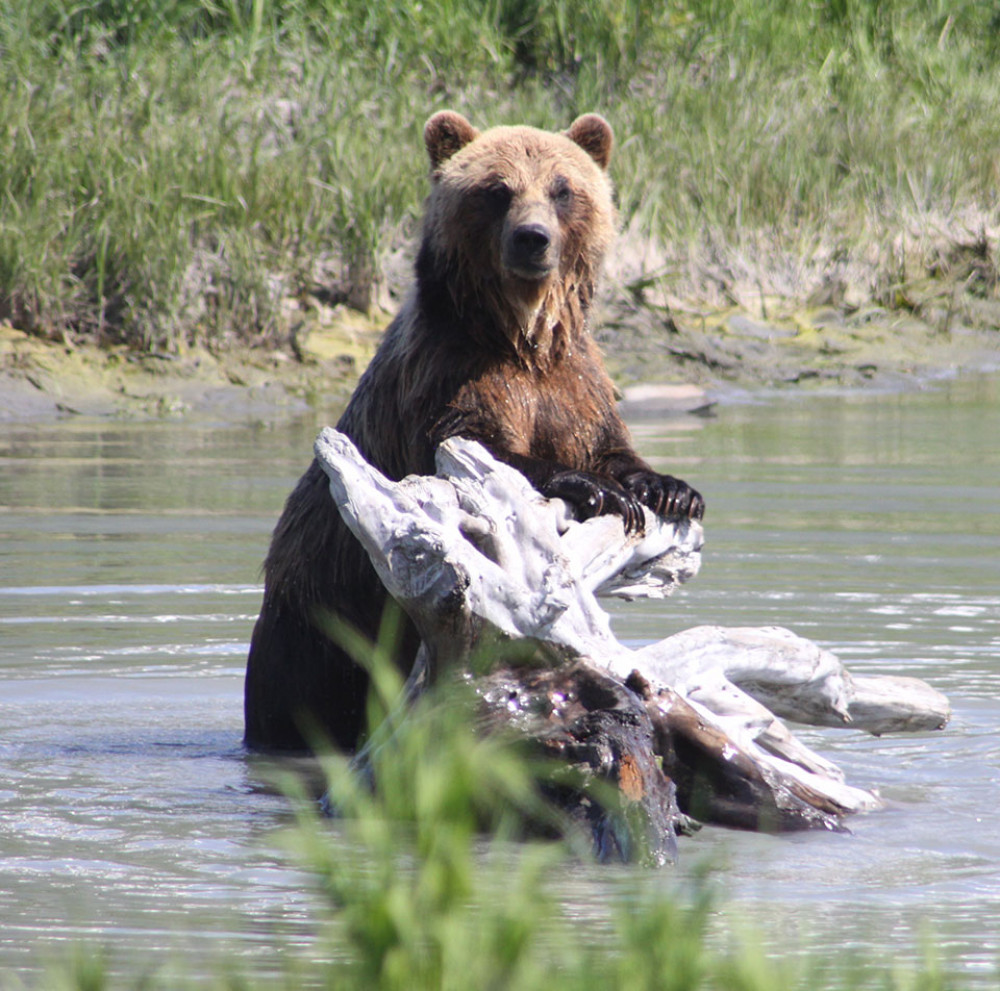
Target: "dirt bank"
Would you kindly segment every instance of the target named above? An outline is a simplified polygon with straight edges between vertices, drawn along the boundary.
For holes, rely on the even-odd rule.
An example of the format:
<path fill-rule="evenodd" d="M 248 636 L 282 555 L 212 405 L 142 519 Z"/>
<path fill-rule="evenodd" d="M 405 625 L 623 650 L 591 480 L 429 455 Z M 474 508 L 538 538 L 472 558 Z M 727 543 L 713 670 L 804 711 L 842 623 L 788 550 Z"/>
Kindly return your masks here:
<path fill-rule="evenodd" d="M 722 396 L 736 388 L 774 387 L 815 389 L 853 387 L 896 389 L 921 386 L 940 377 L 1000 368 L 1000 313 L 982 313 L 976 321 L 965 321 L 938 314 L 933 319 L 869 306 L 815 305 L 773 316 L 737 308 L 709 311 L 675 305 L 668 308 L 622 297 L 605 306 L 596 332 L 615 378 L 625 387 L 639 383 L 691 384 Z M 224 350 L 191 349 L 183 353 L 138 355 L 124 350 L 44 341 L 0 324 L 0 421 L 50 420 L 58 417 L 143 418 L 198 416 L 229 422 L 270 421 L 302 413 L 312 406 L 336 404 L 349 394 L 390 316 L 384 313 L 370 319 L 342 307 L 304 306 L 285 347 L 271 350 L 235 347 Z"/>
<path fill-rule="evenodd" d="M 237 346 L 222 349 L 192 348 L 177 354 L 138 354 L 122 348 L 108 350 L 87 344 L 45 341 L 0 323 L 0 422 L 43 420 L 76 416 L 138 419 L 195 416 L 227 422 L 269 421 L 299 414 L 316 405 L 335 404 L 347 397 L 375 349 L 384 323 L 347 310 L 298 324 L 284 349 L 261 349 Z"/>
<path fill-rule="evenodd" d="M 854 308 L 820 305 L 797 307 L 775 317 L 738 308 L 710 311 L 674 307 L 667 311 L 639 305 L 612 315 L 598 334 L 618 381 L 685 380 L 724 392 L 726 386 L 826 389 L 835 388 L 903 389 L 923 386 L 942 377 L 1000 368 L 1000 306 L 993 302 L 996 312 L 975 323 L 954 320 L 945 329 L 942 318 L 932 321 L 907 312 L 893 313 L 871 304 Z"/>

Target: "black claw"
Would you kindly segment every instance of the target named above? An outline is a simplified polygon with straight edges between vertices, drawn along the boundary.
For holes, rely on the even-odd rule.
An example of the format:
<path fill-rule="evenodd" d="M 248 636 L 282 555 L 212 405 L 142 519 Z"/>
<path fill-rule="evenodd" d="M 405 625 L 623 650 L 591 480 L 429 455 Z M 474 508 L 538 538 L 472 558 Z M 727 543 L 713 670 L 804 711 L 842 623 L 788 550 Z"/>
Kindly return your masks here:
<path fill-rule="evenodd" d="M 628 491 L 612 479 L 581 471 L 559 472 L 542 487 L 542 495 L 562 498 L 573 506 L 577 519 L 582 521 L 598 515 L 614 514 L 621 516 L 626 533 L 643 533 L 645 520 L 641 504 L 634 494 Z"/>
<path fill-rule="evenodd" d="M 695 492 L 690 512 L 690 518 L 697 520 L 701 520 L 704 518 L 705 506 L 704 500 L 699 493 Z"/>
<path fill-rule="evenodd" d="M 643 534 L 645 527 L 644 506 L 666 519 L 673 520 L 688 518 L 698 520 L 703 519 L 705 507 L 703 497 L 686 483 L 671 476 L 640 470 L 624 476 L 620 481 L 583 471 L 567 471 L 556 474 L 543 486 L 542 491 L 545 496 L 563 498 L 573 506 L 577 519 L 582 521 L 598 515 L 614 514 L 621 517 L 627 534 Z"/>
<path fill-rule="evenodd" d="M 642 470 L 630 473 L 622 478 L 622 485 L 642 504 L 650 508 L 658 515 L 667 519 L 702 519 L 704 514 L 704 501 L 701 495 L 686 483 L 669 475 L 660 475 L 654 472 Z"/>

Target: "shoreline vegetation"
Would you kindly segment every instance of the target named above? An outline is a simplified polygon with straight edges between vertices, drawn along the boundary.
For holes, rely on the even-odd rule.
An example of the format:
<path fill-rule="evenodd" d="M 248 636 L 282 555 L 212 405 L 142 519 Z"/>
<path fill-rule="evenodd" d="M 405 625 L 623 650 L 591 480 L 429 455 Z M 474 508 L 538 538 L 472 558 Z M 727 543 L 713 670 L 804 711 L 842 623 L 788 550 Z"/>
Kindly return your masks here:
<path fill-rule="evenodd" d="M 151 378 L 190 378 L 191 389 L 144 391 L 136 403 L 118 379 L 98 411 L 170 413 L 190 408 L 204 383 L 283 382 L 289 394 L 347 393 L 411 280 L 412 253 L 427 180 L 420 128 L 434 110 L 453 106 L 481 127 L 510 121 L 562 129 L 580 112 L 599 111 L 611 121 L 618 139 L 613 165 L 623 232 L 608 264 L 597 331 L 618 381 L 856 382 L 996 366 L 1000 333 L 1000 2 L 832 0 L 815 4 L 768 4 L 758 0 L 694 0 L 673 4 L 611 0 L 431 0 L 370 5 L 352 0 L 111 0 L 83 5 L 17 0 L 0 11 L 0 190 L 0 375 L 25 393 L 2 416 L 24 415 L 34 388 L 55 412 L 87 411 L 85 365 L 97 376 L 155 365 Z"/>
<path fill-rule="evenodd" d="M 427 181 L 420 127 L 434 110 L 452 106 L 478 126 L 518 121 L 556 130 L 587 110 L 605 114 L 619 138 L 613 168 L 624 231 L 609 263 L 599 334 L 618 381 L 867 382 L 996 364 L 999 304 L 1000 1 L 828 0 L 809 4 L 760 0 L 387 0 L 94 0 L 11 0 L 0 13 L 0 418 L 58 415 L 169 415 L 204 409 L 205 395 L 242 411 L 347 392 L 410 279 L 411 252 Z M 519 839 L 516 811 L 538 801 L 533 767 L 494 740 L 473 736 L 453 700 L 439 708 L 429 696 L 382 754 L 383 789 L 373 795 L 335 758 L 326 767 L 342 819 L 321 821 L 310 795 L 300 796 L 298 825 L 283 835 L 318 896 L 315 942 L 274 946 L 273 974 L 257 974 L 252 960 L 220 957 L 215 974 L 171 973 L 88 946 L 32 986 L 97 990 L 110 987 L 565 988 L 710 989 L 837 988 L 929 991 L 960 986 L 929 938 L 928 959 L 918 970 L 844 953 L 830 959 L 741 937 L 704 891 L 684 892 L 660 874 L 643 899 L 612 899 L 603 930 L 570 915 L 557 892 L 574 849 Z M 371 705 L 390 712 L 400 685 L 392 684 Z"/>

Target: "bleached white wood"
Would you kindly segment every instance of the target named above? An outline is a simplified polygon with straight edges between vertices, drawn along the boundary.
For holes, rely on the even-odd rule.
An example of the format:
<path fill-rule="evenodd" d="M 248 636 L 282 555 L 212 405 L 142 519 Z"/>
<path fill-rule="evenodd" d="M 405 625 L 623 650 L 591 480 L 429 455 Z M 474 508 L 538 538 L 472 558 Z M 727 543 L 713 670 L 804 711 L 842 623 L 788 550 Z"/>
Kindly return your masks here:
<path fill-rule="evenodd" d="M 820 725 L 856 726 L 874 733 L 940 727 L 948 718 L 947 700 L 921 681 L 898 678 L 852 678 L 834 654 L 784 629 L 696 627 L 634 651 L 617 641 L 596 595 L 663 596 L 698 572 L 703 529 L 698 521 L 666 522 L 647 510 L 644 534 L 625 535 L 620 518 L 608 515 L 577 523 L 563 502 L 543 499 L 519 472 L 493 458 L 480 444 L 456 438 L 443 443 L 437 452 L 437 477 L 411 476 L 396 484 L 365 462 L 347 436 L 327 428 L 316 441 L 316 454 L 327 473 L 336 507 L 369 554 L 384 585 L 412 617 L 422 637 L 429 666 L 463 663 L 484 634 L 538 641 L 554 658 L 581 659 L 624 680 L 635 669 L 652 685 L 673 689 L 690 702 L 706 724 L 719 729 L 771 779 L 796 782 L 846 812 L 875 808 L 880 803 L 875 793 L 847 785 L 839 769 L 796 739 L 779 717 Z"/>

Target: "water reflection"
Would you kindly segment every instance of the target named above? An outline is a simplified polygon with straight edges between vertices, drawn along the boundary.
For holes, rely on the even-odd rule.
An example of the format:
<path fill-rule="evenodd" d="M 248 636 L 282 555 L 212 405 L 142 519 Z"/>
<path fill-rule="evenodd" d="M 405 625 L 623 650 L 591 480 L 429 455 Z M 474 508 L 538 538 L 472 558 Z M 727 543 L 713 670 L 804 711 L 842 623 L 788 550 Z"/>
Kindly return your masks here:
<path fill-rule="evenodd" d="M 240 750 L 242 662 L 260 597 L 259 566 L 281 504 L 306 463 L 319 423 L 307 420 L 279 427 L 215 428 L 187 424 L 14 426 L 0 443 L 0 970 L 38 970 L 47 952 L 84 937 L 145 964 L 177 954 L 194 968 L 226 947 L 253 960 L 258 973 L 277 966 L 273 936 L 304 942 L 312 937 L 311 895 L 270 839 L 287 812 Z M 989 988 L 1000 942 L 1000 835 L 991 822 L 1000 794 L 1000 547 L 1000 406 L 996 381 L 983 380 L 910 395 L 819 397 L 721 407 L 713 419 L 635 423 L 637 445 L 657 465 L 691 480 L 708 498 L 706 554 L 700 578 L 667 604 L 615 605 L 614 618 L 622 637 L 637 644 L 700 623 L 787 626 L 832 648 L 859 672 L 916 673 L 951 695 L 956 717 L 946 733 L 875 739 L 855 731 L 802 730 L 807 743 L 839 762 L 858 785 L 881 788 L 889 810 L 854 821 L 854 836 L 760 837 L 708 830 L 682 843 L 679 869 L 655 876 L 583 865 L 561 884 L 561 897 L 581 922 L 597 931 L 615 899 L 637 897 L 645 886 L 683 883 L 708 859 L 732 907 L 719 916 L 720 940 L 735 919 L 751 920 L 781 952 L 823 945 L 919 958 L 923 925 L 939 935 L 972 983 Z"/>

